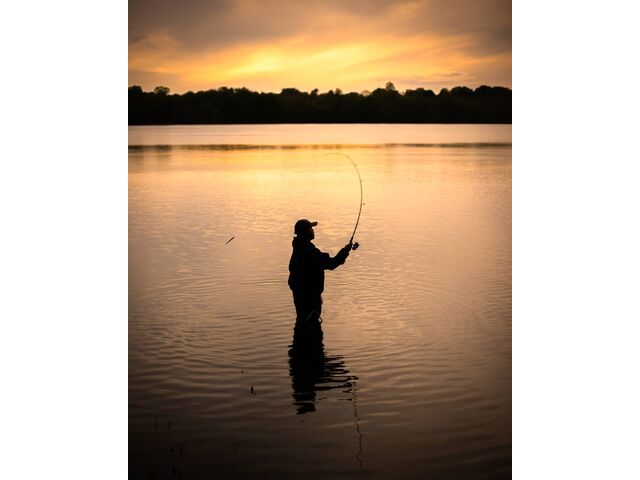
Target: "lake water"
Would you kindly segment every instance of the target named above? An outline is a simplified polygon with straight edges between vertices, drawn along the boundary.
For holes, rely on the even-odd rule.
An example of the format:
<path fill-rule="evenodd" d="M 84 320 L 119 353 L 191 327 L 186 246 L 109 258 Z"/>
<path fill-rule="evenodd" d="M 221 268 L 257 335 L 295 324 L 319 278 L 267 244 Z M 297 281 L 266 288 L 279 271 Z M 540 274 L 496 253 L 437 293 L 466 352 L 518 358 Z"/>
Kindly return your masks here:
<path fill-rule="evenodd" d="M 356 478 L 451 479 L 511 478 L 511 125 L 234 125 L 129 127 L 129 461 L 131 478 Z M 290 356 L 295 314 L 287 281 L 294 222 L 301 217 L 317 221 L 315 245 L 334 255 L 350 238 L 358 212 L 360 193 L 357 173 L 349 161 L 335 152 L 347 155 L 358 165 L 363 180 L 364 204 L 356 239 L 361 245 L 340 269 L 327 273 L 323 310 L 324 354 L 310 359 Z"/>

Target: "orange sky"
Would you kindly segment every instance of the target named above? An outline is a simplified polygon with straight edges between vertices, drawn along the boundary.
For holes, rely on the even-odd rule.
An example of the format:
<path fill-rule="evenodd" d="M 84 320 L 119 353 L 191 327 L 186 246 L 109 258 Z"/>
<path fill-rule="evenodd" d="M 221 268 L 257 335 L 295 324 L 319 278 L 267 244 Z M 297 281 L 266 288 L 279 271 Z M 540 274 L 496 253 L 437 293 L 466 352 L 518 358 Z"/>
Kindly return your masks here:
<path fill-rule="evenodd" d="M 254 0 L 129 0 L 129 85 L 141 85 L 146 91 L 163 84 L 178 93 L 221 87 L 246 87 L 252 90 L 279 92 L 282 88 L 294 87 L 307 92 L 317 87 L 321 91 L 338 88 L 346 92 L 372 90 L 391 80 L 399 90 L 421 87 L 437 90 L 458 85 L 473 87 L 485 84 L 511 87 L 511 2 L 503 0 L 354 0 L 350 1 Z"/>

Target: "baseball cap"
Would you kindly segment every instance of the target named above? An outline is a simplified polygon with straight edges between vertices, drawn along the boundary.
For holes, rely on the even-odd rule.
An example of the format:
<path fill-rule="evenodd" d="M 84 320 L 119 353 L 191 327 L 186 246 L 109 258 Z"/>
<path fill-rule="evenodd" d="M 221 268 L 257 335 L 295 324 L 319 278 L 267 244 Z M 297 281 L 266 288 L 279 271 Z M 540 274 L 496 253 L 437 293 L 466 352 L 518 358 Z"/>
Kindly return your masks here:
<path fill-rule="evenodd" d="M 301 219 L 296 222 L 296 223 L 294 227 L 294 232 L 296 235 L 308 230 L 309 229 L 319 224 L 317 223 L 319 222 L 312 222 L 306 219 Z"/>

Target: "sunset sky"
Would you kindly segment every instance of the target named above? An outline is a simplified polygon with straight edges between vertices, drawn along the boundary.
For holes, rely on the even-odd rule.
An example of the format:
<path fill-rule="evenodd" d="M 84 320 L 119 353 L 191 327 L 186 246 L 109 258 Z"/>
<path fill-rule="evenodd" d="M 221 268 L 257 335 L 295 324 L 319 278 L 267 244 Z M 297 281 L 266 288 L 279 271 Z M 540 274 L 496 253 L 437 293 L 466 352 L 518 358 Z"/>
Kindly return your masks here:
<path fill-rule="evenodd" d="M 321 92 L 339 88 L 346 92 L 372 90 L 391 80 L 398 90 L 422 87 L 436 90 L 461 85 L 472 87 L 486 85 L 511 87 L 511 0 L 327 0 L 323 1 L 291 0 L 129 0 L 129 85 L 141 85 L 145 91 L 162 84 L 177 93 L 222 87 L 246 87 L 252 90 L 279 92 L 282 88 L 294 87 L 307 92 L 317 87 Z"/>

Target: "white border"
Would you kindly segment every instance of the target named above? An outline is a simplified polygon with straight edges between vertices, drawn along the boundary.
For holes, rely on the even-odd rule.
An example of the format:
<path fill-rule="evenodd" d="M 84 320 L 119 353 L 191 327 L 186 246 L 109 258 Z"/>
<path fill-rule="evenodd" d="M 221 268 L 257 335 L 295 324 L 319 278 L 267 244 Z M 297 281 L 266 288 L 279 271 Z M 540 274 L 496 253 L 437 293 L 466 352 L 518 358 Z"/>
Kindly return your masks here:
<path fill-rule="evenodd" d="M 636 116 L 640 106 L 633 86 L 637 77 L 638 17 L 627 2 L 517 2 L 514 11 L 513 220 L 514 309 L 513 338 L 513 477 L 519 479 L 567 479 L 640 478 L 637 454 L 639 422 L 638 351 L 640 314 L 638 306 L 638 238 L 638 153 L 635 145 L 639 130 Z"/>
<path fill-rule="evenodd" d="M 3 2 L 3 27 L 0 31 L 2 50 L 2 166 L 0 196 L 2 208 L 1 263 L 1 355 L 3 432 L 0 438 L 3 479 L 82 478 L 108 479 L 123 478 L 127 471 L 127 105 L 127 2 L 65 1 Z"/>

